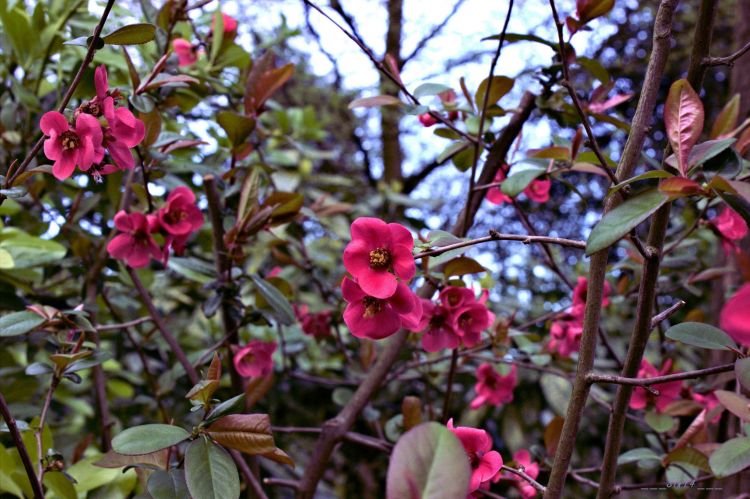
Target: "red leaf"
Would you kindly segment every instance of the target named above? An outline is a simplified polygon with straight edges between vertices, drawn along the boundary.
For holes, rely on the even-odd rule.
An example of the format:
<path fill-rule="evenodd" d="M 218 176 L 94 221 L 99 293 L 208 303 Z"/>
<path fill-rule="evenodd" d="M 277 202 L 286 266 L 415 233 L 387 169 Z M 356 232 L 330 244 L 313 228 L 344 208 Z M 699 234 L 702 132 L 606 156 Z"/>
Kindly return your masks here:
<path fill-rule="evenodd" d="M 711 130 L 710 139 L 724 138 L 728 137 L 737 125 L 740 107 L 740 94 L 735 94 L 729 102 L 724 107 L 717 117 Z"/>
<path fill-rule="evenodd" d="M 680 197 L 705 193 L 700 184 L 692 180 L 682 177 L 673 177 L 662 180 L 659 184 L 659 191 L 669 194 L 672 197 Z"/>
<path fill-rule="evenodd" d="M 627 94 L 618 94 L 602 102 L 592 102 L 589 106 L 589 110 L 594 113 L 599 113 L 603 112 L 624 102 L 630 99 L 634 95 L 631 93 Z"/>
<path fill-rule="evenodd" d="M 669 141 L 678 159 L 679 170 L 684 177 L 687 173 L 689 153 L 698 140 L 704 126 L 704 110 L 698 94 L 694 91 L 686 79 L 680 79 L 672 84 L 666 101 L 664 113 L 664 120 Z"/>

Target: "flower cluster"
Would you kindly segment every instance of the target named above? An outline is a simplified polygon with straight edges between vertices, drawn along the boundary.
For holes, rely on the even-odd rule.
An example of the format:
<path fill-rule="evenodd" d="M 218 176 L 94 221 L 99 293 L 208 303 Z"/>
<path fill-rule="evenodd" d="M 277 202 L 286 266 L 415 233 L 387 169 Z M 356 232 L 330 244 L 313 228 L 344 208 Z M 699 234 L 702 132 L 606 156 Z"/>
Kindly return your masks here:
<path fill-rule="evenodd" d="M 472 471 L 467 497 L 472 497 L 473 493 L 479 489 L 488 489 L 491 482 L 500 471 L 503 464 L 502 456 L 496 451 L 492 449 L 492 440 L 489 434 L 484 430 L 468 427 L 454 427 L 452 418 L 447 423 L 448 429 L 452 431 L 462 444 L 467 455 Z"/>
<path fill-rule="evenodd" d="M 475 389 L 477 396 L 472 400 L 470 405 L 471 409 L 477 409 L 484 405 L 488 405 L 499 406 L 499 405 L 512 402 L 513 398 L 513 391 L 517 383 L 517 369 L 515 365 L 510 366 L 510 372 L 506 375 L 501 375 L 490 363 L 482 363 L 477 370 L 477 382 L 475 385 Z"/>
<path fill-rule="evenodd" d="M 481 337 L 481 333 L 494 323 L 495 316 L 485 305 L 487 296 L 484 292 L 478 300 L 472 289 L 449 286 L 440 291 L 438 303 L 427 300 L 422 300 L 423 316 L 415 331 L 422 333 L 422 347 L 429 352 L 434 352 L 447 348 L 453 349 L 462 344 L 469 347 L 476 345 Z"/>
<path fill-rule="evenodd" d="M 734 253 L 740 254 L 741 250 L 739 246 L 736 242 L 744 238 L 748 233 L 748 226 L 744 219 L 734 210 L 726 206 L 719 215 L 710 220 L 710 223 L 718 233 L 720 238 L 722 247 L 726 255 L 730 255 Z"/>
<path fill-rule="evenodd" d="M 178 255 L 184 251 L 186 243 L 191 234 L 199 230 L 204 222 L 203 214 L 195 204 L 195 195 L 191 189 L 181 186 L 173 190 L 169 195 L 165 204 L 158 211 L 156 215 L 137 212 L 129 213 L 121 211 L 116 214 L 114 220 L 115 227 L 120 233 L 113 238 L 106 247 L 112 258 L 125 260 L 128 265 L 134 268 L 146 267 L 152 258 L 166 263 L 170 248 Z M 158 245 L 152 236 L 160 232 L 165 242 L 163 248 Z"/>
<path fill-rule="evenodd" d="M 98 181 L 102 175 L 120 170 L 133 169 L 135 162 L 130 149 L 141 143 L 145 135 L 145 124 L 125 107 L 116 107 L 121 97 L 118 90 L 109 90 L 107 72 L 105 66 L 99 66 L 95 71 L 95 79 L 96 97 L 81 104 L 75 111 L 71 123 L 61 112 L 51 111 L 44 114 L 40 121 L 40 128 L 47 138 L 44 142 L 44 152 L 46 157 L 53 162 L 52 173 L 59 181 L 69 178 L 77 167 L 82 171 L 88 171 L 93 168 L 92 173 Z M 105 154 L 111 162 L 105 162 Z"/>
<path fill-rule="evenodd" d="M 315 338 L 323 338 L 329 336 L 331 332 L 331 318 L 332 314 L 330 310 L 326 310 L 313 313 L 309 312 L 309 307 L 305 304 L 298 305 L 296 304 L 292 307 L 304 333 Z"/>
<path fill-rule="evenodd" d="M 580 341 L 583 330 L 583 320 L 587 295 L 587 279 L 584 277 L 579 277 L 576 285 L 573 291 L 573 304 L 567 309 L 556 317 L 550 329 L 550 340 L 548 345 L 550 350 L 556 352 L 563 357 L 569 357 L 573 352 L 577 352 L 580 347 Z M 603 308 L 610 304 L 609 297 L 611 290 L 609 283 L 605 281 L 602 302 L 601 304 Z"/>
<path fill-rule="evenodd" d="M 738 289 L 734 295 L 727 300 L 722 309 L 720 315 L 720 327 L 734 340 L 741 345 L 748 347 L 750 344 L 750 283 L 746 283 Z"/>
<path fill-rule="evenodd" d="M 669 382 L 652 385 L 653 388 L 659 392 L 658 396 L 641 387 L 635 388 L 629 404 L 632 409 L 643 409 L 652 403 L 656 411 L 660 413 L 664 411 L 671 403 L 680 398 L 683 382 L 678 380 Z M 672 366 L 671 358 L 663 363 L 661 370 L 657 370 L 648 360 L 643 359 L 637 377 L 640 378 L 651 378 L 664 375 L 669 374 Z"/>
<path fill-rule="evenodd" d="M 346 324 L 354 336 L 375 339 L 381 339 L 392 335 L 402 327 L 412 330 L 417 327 L 422 316 L 422 302 L 405 284 L 417 273 L 412 253 L 414 244 L 410 232 L 400 224 L 392 223 L 388 224 L 379 219 L 364 217 L 355 220 L 351 226 L 352 241 L 346 246 L 343 256 L 344 267 L 354 278 L 345 277 L 342 283 L 342 296 L 348 304 L 343 315 Z"/>
<path fill-rule="evenodd" d="M 175 38 L 172 43 L 173 50 L 178 59 L 178 64 L 180 67 L 189 66 L 197 62 L 198 56 L 201 52 L 199 50 L 200 44 L 194 44 L 187 40 L 182 38 Z M 236 36 L 238 23 L 236 19 L 226 14 L 222 13 L 223 29 L 224 38 L 228 38 L 232 39 Z M 212 21 L 210 37 L 211 37 L 216 23 L 216 15 Z"/>
<path fill-rule="evenodd" d="M 254 377 L 265 376 L 269 374 L 273 371 L 273 363 L 272 356 L 277 347 L 277 342 L 266 342 L 259 340 L 252 340 L 245 346 L 241 348 L 234 354 L 233 361 L 236 372 L 244 377 Z"/>
<path fill-rule="evenodd" d="M 493 181 L 494 184 L 498 184 L 487 191 L 486 197 L 489 202 L 498 205 L 508 202 L 512 202 L 512 198 L 501 191 L 501 184 L 506 180 L 510 167 L 507 165 L 502 165 L 499 169 Z M 543 203 L 549 200 L 549 193 L 551 185 L 551 181 L 548 177 L 543 179 L 535 179 L 525 188 L 523 192 L 529 200 L 540 203 Z"/>

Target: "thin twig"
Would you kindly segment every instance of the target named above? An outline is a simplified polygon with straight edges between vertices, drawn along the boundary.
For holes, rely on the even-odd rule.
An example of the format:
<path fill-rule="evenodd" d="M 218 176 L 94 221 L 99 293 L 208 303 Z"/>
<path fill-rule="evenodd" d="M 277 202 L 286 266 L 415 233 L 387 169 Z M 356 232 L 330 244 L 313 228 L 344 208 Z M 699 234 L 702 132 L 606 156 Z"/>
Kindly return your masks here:
<path fill-rule="evenodd" d="M 702 64 L 705 66 L 715 66 L 726 65 L 730 67 L 730 68 L 734 65 L 735 61 L 741 57 L 750 50 L 750 41 L 744 45 L 744 46 L 734 53 L 724 57 L 707 57 L 703 59 Z"/>
<path fill-rule="evenodd" d="M 0 391 L 0 413 L 5 421 L 9 432 L 13 440 L 27 475 L 33 491 L 35 499 L 44 499 L 44 494 L 42 486 L 35 473 L 29 454 L 18 429 L 16 423 L 4 398 Z"/>
<path fill-rule="evenodd" d="M 487 242 L 505 240 L 522 242 L 527 245 L 533 243 L 552 244 L 584 250 L 587 246 L 585 241 L 567 239 L 554 237 L 499 233 L 495 230 L 490 230 L 488 236 L 460 242 L 444 246 L 416 254 L 413 258 L 418 259 L 425 257 L 441 255 L 446 252 Z"/>
<path fill-rule="evenodd" d="M 505 471 L 509 472 L 518 476 L 530 484 L 535 489 L 540 492 L 544 493 L 546 491 L 546 487 L 527 474 L 522 469 L 518 469 L 504 465 L 500 468 Z"/>
<path fill-rule="evenodd" d="M 667 309 L 652 317 L 651 322 L 651 329 L 656 327 L 663 321 L 670 317 L 687 303 L 683 300 L 679 300 Z"/>
<path fill-rule="evenodd" d="M 153 319 L 149 316 L 143 317 L 129 321 L 117 324 L 113 324 L 99 325 L 95 327 L 98 332 L 116 330 L 125 329 L 139 325 L 144 323 L 153 321 Z"/>
<path fill-rule="evenodd" d="M 586 376 L 589 383 L 608 383 L 643 387 L 675 381 L 699 378 L 715 374 L 732 371 L 734 368 L 734 363 L 730 363 L 723 365 L 697 370 L 683 372 L 660 376 L 649 378 L 632 378 L 620 376 L 595 373 L 590 373 Z"/>

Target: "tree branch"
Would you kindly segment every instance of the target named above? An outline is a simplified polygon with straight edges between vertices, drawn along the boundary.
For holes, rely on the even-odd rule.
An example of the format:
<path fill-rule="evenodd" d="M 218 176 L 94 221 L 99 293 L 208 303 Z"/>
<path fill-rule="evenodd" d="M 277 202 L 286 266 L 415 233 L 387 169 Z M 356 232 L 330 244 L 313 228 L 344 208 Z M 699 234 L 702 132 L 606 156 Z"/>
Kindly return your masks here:
<path fill-rule="evenodd" d="M 501 469 L 509 472 L 518 476 L 533 486 L 535 490 L 544 493 L 546 490 L 545 486 L 538 482 L 533 478 L 520 469 L 516 469 L 505 465 L 502 465 Z"/>
<path fill-rule="evenodd" d="M 35 499 L 44 499 L 44 494 L 43 489 L 36 475 L 30 458 L 15 421 L 5 400 L 2 393 L 0 391 L 0 413 L 5 421 L 20 457 L 33 491 Z"/>
<path fill-rule="evenodd" d="M 579 249 L 585 249 L 586 245 L 585 241 L 574 240 L 554 237 L 529 235 L 500 233 L 493 229 L 489 230 L 490 235 L 457 243 L 444 246 L 414 255 L 415 260 L 425 257 L 440 255 L 446 252 L 487 242 L 505 240 L 522 242 L 527 245 L 533 243 L 548 244 L 552 244 Z"/>
<path fill-rule="evenodd" d="M 715 374 L 731 371 L 734 369 L 734 363 L 731 363 L 698 370 L 677 373 L 649 378 L 635 378 L 595 373 L 590 373 L 586 376 L 589 383 L 607 383 L 643 387 L 674 381 L 678 381 L 699 378 Z"/>

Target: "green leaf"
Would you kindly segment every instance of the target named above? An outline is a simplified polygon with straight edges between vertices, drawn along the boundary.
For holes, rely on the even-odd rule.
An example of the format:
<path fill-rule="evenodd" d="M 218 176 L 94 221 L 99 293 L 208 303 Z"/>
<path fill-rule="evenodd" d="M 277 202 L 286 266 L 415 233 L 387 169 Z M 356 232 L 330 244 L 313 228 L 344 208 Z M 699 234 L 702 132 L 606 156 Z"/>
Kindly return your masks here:
<path fill-rule="evenodd" d="M 218 113 L 217 117 L 217 121 L 224 130 L 233 146 L 242 145 L 255 128 L 256 122 L 253 118 L 231 111 L 223 111 Z"/>
<path fill-rule="evenodd" d="M 546 169 L 538 168 L 529 168 L 524 170 L 512 173 L 502 184 L 501 189 L 502 192 L 509 196 L 514 197 L 518 195 L 536 178 L 546 173 Z"/>
<path fill-rule="evenodd" d="M 736 126 L 739 117 L 740 103 L 740 94 L 735 94 L 727 103 L 717 117 L 711 129 L 710 138 L 714 139 L 731 133 Z"/>
<path fill-rule="evenodd" d="M 164 471 L 160 470 L 152 473 L 148 480 L 147 487 L 149 494 L 155 499 L 180 499 L 188 497 L 188 491 L 184 471 L 180 469 L 173 469 L 168 471 Z"/>
<path fill-rule="evenodd" d="M 223 43 L 224 27 L 223 17 L 221 11 L 221 4 L 219 3 L 216 8 L 213 18 L 213 22 L 212 37 L 210 51 L 210 62 L 212 65 L 216 61 Z"/>
<path fill-rule="evenodd" d="M 44 485 L 60 499 L 77 499 L 78 497 L 77 493 L 73 484 L 62 472 L 56 471 L 49 471 L 44 474 L 43 481 Z"/>
<path fill-rule="evenodd" d="M 96 366 L 101 364 L 112 358 L 112 355 L 105 351 L 98 351 L 89 357 L 73 362 L 67 366 L 64 373 L 70 373 L 75 372 Z"/>
<path fill-rule="evenodd" d="M 577 14 L 582 25 L 589 21 L 601 16 L 605 15 L 614 8 L 615 0 L 578 0 L 576 4 L 577 8 Z"/>
<path fill-rule="evenodd" d="M 626 452 L 622 454 L 618 457 L 617 464 L 620 465 L 633 462 L 645 461 L 654 460 L 659 461 L 662 459 L 654 451 L 648 448 L 637 448 Z"/>
<path fill-rule="evenodd" d="M 652 411 L 648 411 L 645 415 L 645 420 L 648 425 L 655 431 L 659 433 L 670 431 L 674 427 L 676 420 L 672 417 L 666 414 L 660 414 Z"/>
<path fill-rule="evenodd" d="M 452 143 L 444 149 L 436 159 L 437 163 L 441 163 L 454 156 L 458 154 L 468 148 L 470 144 L 468 141 L 463 140 Z"/>
<path fill-rule="evenodd" d="M 669 200 L 669 196 L 655 189 L 650 189 L 626 201 L 611 211 L 605 214 L 593 229 L 587 241 L 586 255 L 589 255 L 609 247 L 641 223 Z"/>
<path fill-rule="evenodd" d="M 710 140 L 695 145 L 691 151 L 688 160 L 688 167 L 691 168 L 701 165 L 710 159 L 718 155 L 737 141 L 733 138 L 717 140 Z M 665 163 L 675 168 L 678 168 L 678 161 L 675 155 L 673 154 L 666 158 Z"/>
<path fill-rule="evenodd" d="M 129 25 L 122 27 L 103 37 L 104 43 L 110 45 L 138 45 L 147 43 L 155 39 L 156 26 L 146 23 L 138 23 Z"/>
<path fill-rule="evenodd" d="M 750 437 L 738 437 L 725 442 L 710 456 L 709 462 L 712 472 L 719 478 L 726 477 L 743 470 L 750 465 Z"/>
<path fill-rule="evenodd" d="M 490 92 L 488 97 L 487 106 L 491 106 L 498 102 L 503 96 L 510 92 L 514 85 L 515 81 L 514 79 L 503 76 L 493 76 L 490 88 Z M 490 80 L 487 78 L 481 82 L 475 94 L 475 102 L 477 106 L 477 109 L 481 110 L 484 101 L 484 97 Z"/>
<path fill-rule="evenodd" d="M 695 347 L 716 350 L 725 350 L 731 347 L 736 349 L 736 344 L 728 335 L 718 328 L 706 324 L 694 322 L 685 322 L 671 327 L 666 332 L 666 337 Z"/>
<path fill-rule="evenodd" d="M 206 424 L 209 424 L 223 416 L 240 411 L 244 408 L 244 403 L 247 396 L 243 393 L 218 404 L 210 411 L 206 417 Z"/>
<path fill-rule="evenodd" d="M 724 390 L 715 390 L 714 393 L 718 400 L 725 408 L 736 416 L 745 421 L 750 421 L 750 400 L 739 394 Z"/>
<path fill-rule="evenodd" d="M 131 455 L 148 454 L 177 444 L 185 440 L 190 437 L 189 433 L 181 427 L 163 424 L 147 424 L 126 429 L 112 439 L 112 449 L 119 454 Z"/>
<path fill-rule="evenodd" d="M 543 373 L 539 381 L 540 385 L 545 398 L 554 412 L 558 415 L 563 417 L 567 414 L 567 409 L 570 397 L 572 393 L 572 385 L 570 381 L 562 377 L 547 373 Z"/>
<path fill-rule="evenodd" d="M 4 33 L 7 37 L 13 50 L 16 54 L 21 65 L 26 67 L 32 50 L 38 40 L 35 35 L 31 25 L 31 19 L 25 9 L 23 2 L 18 2 L 14 8 L 6 10 L 4 5 L 0 5 L 0 18 Z"/>
<path fill-rule="evenodd" d="M 185 457 L 185 468 L 187 487 L 190 494 L 194 499 L 234 499 L 240 496 L 240 483 L 237 469 L 230 455 L 222 448 L 212 443 L 207 438 L 198 438 L 188 446 Z"/>
<path fill-rule="evenodd" d="M 428 96 L 436 95 L 443 92 L 451 90 L 451 87 L 445 85 L 433 83 L 425 83 L 420 85 L 414 90 L 413 95 L 417 98 Z"/>
<path fill-rule="evenodd" d="M 63 258 L 67 251 L 65 247 L 58 243 L 53 241 L 31 236 L 17 229 L 10 228 L 0 229 L 0 250 L 4 250 L 12 257 L 14 269 L 28 268 L 56 262 Z"/>
<path fill-rule="evenodd" d="M 4 315 L 0 317 L 0 337 L 7 337 L 21 335 L 32 331 L 45 322 L 45 319 L 35 313 L 26 311 L 21 311 Z"/>
<path fill-rule="evenodd" d="M 745 358 L 738 359 L 735 363 L 735 373 L 737 378 L 739 382 L 745 389 L 750 390 L 750 356 Z"/>
<path fill-rule="evenodd" d="M 264 279 L 254 273 L 251 277 L 258 291 L 272 308 L 275 318 L 283 325 L 290 325 L 294 324 L 296 320 L 293 309 L 285 296 L 274 286 Z"/>
<path fill-rule="evenodd" d="M 675 176 L 670 173 L 664 170 L 651 170 L 621 182 L 616 185 L 611 187 L 608 192 L 608 196 L 618 191 L 624 187 L 632 183 L 642 180 L 652 179 L 659 178 L 669 178 Z"/>
<path fill-rule="evenodd" d="M 170 257 L 168 264 L 168 268 L 192 280 L 201 284 L 206 284 L 216 280 L 216 272 L 215 267 L 199 259 L 191 257 Z"/>
<path fill-rule="evenodd" d="M 456 436 L 446 426 L 433 422 L 428 422 L 417 426 L 401 436 L 392 452 L 387 473 L 386 495 L 389 499 L 412 498 L 432 499 L 465 497 L 470 482 L 471 470 L 463 446 Z"/>

